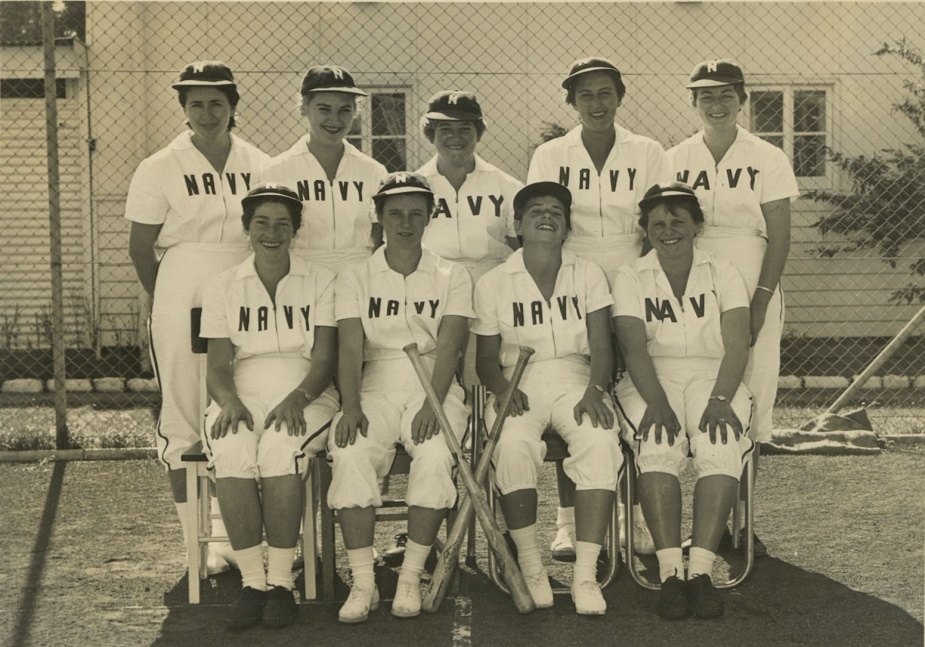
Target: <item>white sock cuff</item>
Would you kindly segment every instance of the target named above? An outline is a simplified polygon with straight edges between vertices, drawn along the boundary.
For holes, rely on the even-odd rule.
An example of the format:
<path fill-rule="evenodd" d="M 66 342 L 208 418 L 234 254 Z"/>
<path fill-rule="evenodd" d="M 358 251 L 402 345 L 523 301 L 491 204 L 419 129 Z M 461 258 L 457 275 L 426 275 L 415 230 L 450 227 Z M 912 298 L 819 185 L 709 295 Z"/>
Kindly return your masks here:
<path fill-rule="evenodd" d="M 655 551 L 658 560 L 660 576 L 660 581 L 664 582 L 668 577 L 675 576 L 683 581 L 685 578 L 683 560 L 683 553 L 681 547 L 673 547 Z"/>
<path fill-rule="evenodd" d="M 706 574 L 712 576 L 712 570 L 716 555 L 715 553 L 706 549 L 692 546 L 689 553 L 689 578 L 701 574 Z"/>
<path fill-rule="evenodd" d="M 269 546 L 267 550 L 267 584 L 270 586 L 281 586 L 288 589 L 293 589 L 292 565 L 295 554 L 295 547 L 289 548 L 280 548 Z"/>
<path fill-rule="evenodd" d="M 249 587 L 259 590 L 265 591 L 267 582 L 266 572 L 264 564 L 263 549 L 261 544 L 256 545 L 242 550 L 234 550 L 234 556 L 242 577 L 242 587 Z"/>
<path fill-rule="evenodd" d="M 575 547 L 576 553 L 576 558 L 573 570 L 573 581 L 578 582 L 590 580 L 596 581 L 597 560 L 603 545 L 589 542 L 576 541 Z"/>
<path fill-rule="evenodd" d="M 565 525 L 575 525 L 575 507 L 557 507 L 557 527 L 560 528 Z"/>
<path fill-rule="evenodd" d="M 364 548 L 346 550 L 348 560 L 354 579 L 359 575 L 368 575 L 372 576 L 374 572 L 374 555 L 373 546 L 363 547 Z"/>
<path fill-rule="evenodd" d="M 405 551 L 402 566 L 400 571 L 399 578 L 412 579 L 418 580 L 423 573 L 426 560 L 430 553 L 432 545 L 421 545 L 408 538 L 405 548 Z"/>
<path fill-rule="evenodd" d="M 532 545 L 537 545 L 537 524 L 531 524 L 533 525 L 518 529 L 509 529 L 510 534 L 517 547 L 519 552 L 524 548 L 528 548 Z"/>

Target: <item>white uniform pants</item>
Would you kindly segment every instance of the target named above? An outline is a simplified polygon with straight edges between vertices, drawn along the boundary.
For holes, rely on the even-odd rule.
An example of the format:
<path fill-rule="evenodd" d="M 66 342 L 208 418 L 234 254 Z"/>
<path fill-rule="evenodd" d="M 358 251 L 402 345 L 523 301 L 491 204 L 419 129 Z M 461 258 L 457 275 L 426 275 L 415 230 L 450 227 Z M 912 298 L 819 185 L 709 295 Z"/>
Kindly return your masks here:
<path fill-rule="evenodd" d="M 771 439 L 773 427 L 772 414 L 777 392 L 778 378 L 780 371 L 780 342 L 783 328 L 784 308 L 782 290 L 778 286 L 769 303 L 764 323 L 754 347 L 750 350 L 748 362 L 742 382 L 747 386 L 755 401 L 755 410 L 750 437 L 757 442 L 767 442 Z M 699 248 L 713 253 L 716 257 L 732 263 L 741 273 L 745 280 L 750 298 L 754 295 L 768 241 L 758 236 L 734 236 L 715 233 L 710 236 L 696 238 L 695 243 Z"/>
<path fill-rule="evenodd" d="M 333 477 L 328 496 L 328 506 L 333 509 L 379 506 L 382 502 L 378 481 L 388 474 L 394 458 L 397 444 L 401 444 L 412 459 L 405 501 L 412 506 L 434 509 L 450 508 L 458 498 L 456 486 L 452 479 L 453 457 L 441 432 L 416 446 L 411 437 L 411 423 L 425 401 L 423 389 L 408 359 L 397 359 L 366 363 L 364 370 L 360 399 L 362 409 L 368 421 L 368 435 L 364 437 L 358 433 L 354 444 L 341 448 L 334 444 L 332 431 L 328 445 L 328 455 L 332 463 Z M 458 439 L 464 435 L 468 421 L 463 389 L 455 382 L 449 390 L 442 407 Z M 334 430 L 342 414 L 338 413 L 331 425 Z M 433 361 L 424 356 L 425 363 L 432 369 Z"/>
<path fill-rule="evenodd" d="M 747 387 L 740 385 L 731 404 L 745 431 L 737 443 L 731 428 L 727 429 L 727 443 L 722 443 L 718 433 L 715 443 L 711 443 L 709 434 L 700 431 L 698 426 L 713 389 L 720 360 L 700 358 L 654 358 L 659 381 L 682 428 L 673 445 L 669 445 L 663 430 L 660 443 L 656 443 L 654 431 L 650 431 L 648 439 L 643 441 L 639 425 L 648 406 L 633 384 L 628 374 L 621 379 L 616 388 L 618 406 L 629 424 L 625 439 L 630 442 L 634 450 L 638 472 L 664 472 L 678 477 L 690 453 L 692 457 L 697 479 L 712 475 L 728 475 L 738 480 L 743 470 L 743 459 L 755 446 L 748 434 L 752 411 L 752 399 Z"/>
<path fill-rule="evenodd" d="M 303 409 L 307 430 L 305 435 L 289 435 L 287 426 L 284 422 L 277 432 L 275 421 L 266 429 L 262 426 L 269 412 L 287 396 L 308 374 L 310 363 L 307 359 L 272 357 L 252 357 L 234 364 L 234 382 L 239 397 L 254 419 L 254 430 L 249 430 L 245 423 L 239 423 L 237 430 L 217 439 L 211 438 L 211 428 L 220 412 L 220 407 L 214 402 L 207 408 L 202 436 L 203 445 L 216 478 L 228 477 L 252 479 L 306 473 L 307 462 L 326 446 L 330 423 L 339 407 L 336 391 L 330 387 Z"/>
<path fill-rule="evenodd" d="M 162 396 L 161 410 L 156 431 L 156 443 L 159 460 L 170 470 L 182 469 L 181 455 L 199 441 L 201 418 L 205 401 L 204 382 L 199 373 L 205 371 L 206 354 L 193 354 L 191 339 L 191 309 L 201 307 L 202 287 L 215 275 L 226 269 L 243 262 L 249 251 L 245 245 L 236 246 L 200 244 L 183 244 L 167 249 L 159 263 L 149 324 L 150 347 L 152 363 Z"/>
<path fill-rule="evenodd" d="M 546 446 L 542 441 L 543 432 L 551 426 L 569 447 L 569 457 L 563 461 L 563 468 L 578 490 L 615 490 L 623 459 L 619 444 L 618 428 L 615 422 L 613 429 L 595 428 L 586 414 L 580 425 L 575 421 L 573 409 L 582 398 L 589 383 L 590 369 L 586 361 L 569 358 L 530 362 L 518 387 L 527 395 L 529 410 L 521 415 L 507 418 L 493 456 L 496 486 L 503 495 L 519 490 L 536 488 L 539 468 L 545 456 Z M 494 398 L 490 398 L 486 408 L 486 425 L 491 428 L 495 421 Z M 605 401 L 612 410 L 610 399 L 605 396 Z"/>

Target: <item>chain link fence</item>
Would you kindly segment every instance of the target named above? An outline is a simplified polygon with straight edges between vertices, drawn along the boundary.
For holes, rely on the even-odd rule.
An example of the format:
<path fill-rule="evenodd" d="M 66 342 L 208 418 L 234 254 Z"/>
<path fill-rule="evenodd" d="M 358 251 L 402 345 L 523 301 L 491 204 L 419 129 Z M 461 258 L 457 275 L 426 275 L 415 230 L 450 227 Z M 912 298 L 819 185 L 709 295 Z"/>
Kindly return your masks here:
<path fill-rule="evenodd" d="M 62 340 L 66 351 L 68 428 L 78 442 L 104 433 L 111 445 L 149 438 L 158 399 L 147 358 L 144 322 L 148 305 L 129 261 L 124 203 L 134 168 L 182 132 L 184 117 L 170 83 L 186 62 L 218 58 L 232 66 L 241 91 L 236 133 L 271 155 L 285 151 L 308 129 L 298 110 L 300 76 L 313 63 L 345 65 L 369 92 L 349 139 L 392 170 L 417 169 L 434 154 L 418 126 L 429 96 L 442 89 L 468 89 L 478 95 L 489 123 L 478 154 L 502 169 L 524 180 L 532 151 L 545 137 L 578 124 L 559 84 L 573 59 L 603 54 L 621 67 L 628 90 L 616 117 L 622 125 L 671 147 L 700 128 L 683 85 L 692 66 L 704 58 L 729 57 L 743 64 L 752 98 L 739 123 L 786 150 L 793 162 L 803 192 L 852 193 L 852 175 L 833 161 L 832 153 L 853 158 L 923 140 L 922 130 L 892 106 L 914 94 L 905 84 L 921 83 L 923 69 L 901 56 L 875 56 L 875 49 L 908 36 L 912 47 L 925 45 L 925 4 L 756 3 L 493 3 L 56 3 L 55 84 L 60 205 L 63 324 L 53 325 L 44 71 L 40 3 L 0 2 L 2 33 L 0 174 L 5 241 L 0 295 L 0 443 L 31 430 L 45 436 L 54 426 L 53 340 Z M 902 238 L 895 263 L 884 262 L 878 246 L 848 245 L 833 253 L 824 249 L 857 239 L 849 229 L 819 228 L 818 221 L 838 213 L 832 203 L 804 197 L 794 204 L 792 253 L 783 282 L 788 300 L 777 423 L 786 426 L 801 422 L 831 401 L 920 308 L 892 294 L 916 279 L 909 265 L 918 257 L 925 204 L 912 201 L 903 222 L 884 213 L 868 213 L 877 237 Z M 889 431 L 917 431 L 925 372 L 925 342 L 914 335 L 868 385 L 864 398 L 882 405 L 879 423 Z M 866 190 L 887 193 L 901 189 L 886 180 Z"/>

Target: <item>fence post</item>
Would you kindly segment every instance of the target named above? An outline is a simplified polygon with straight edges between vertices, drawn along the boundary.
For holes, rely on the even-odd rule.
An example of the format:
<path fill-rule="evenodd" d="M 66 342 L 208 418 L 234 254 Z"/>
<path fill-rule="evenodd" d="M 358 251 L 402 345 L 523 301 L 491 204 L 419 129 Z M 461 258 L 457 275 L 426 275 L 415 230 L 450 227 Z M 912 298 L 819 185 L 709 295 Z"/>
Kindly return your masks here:
<path fill-rule="evenodd" d="M 52 2 L 44 1 L 42 5 L 42 38 L 43 42 L 48 188 L 51 286 L 52 345 L 53 357 L 55 421 L 56 427 L 56 449 L 67 449 L 70 445 L 67 423 L 67 398 L 65 376 L 64 304 L 63 293 L 59 168 L 55 56 L 55 28 Z"/>

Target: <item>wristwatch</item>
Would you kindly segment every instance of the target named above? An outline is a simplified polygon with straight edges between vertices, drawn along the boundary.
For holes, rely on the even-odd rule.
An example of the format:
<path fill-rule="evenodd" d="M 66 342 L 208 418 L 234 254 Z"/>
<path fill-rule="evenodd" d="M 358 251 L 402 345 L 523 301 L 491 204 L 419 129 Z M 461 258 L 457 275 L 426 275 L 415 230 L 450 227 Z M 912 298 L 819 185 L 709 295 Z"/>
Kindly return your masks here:
<path fill-rule="evenodd" d="M 306 389 L 301 388 L 297 388 L 296 391 L 301 394 L 305 399 L 307 403 L 313 402 L 314 396 L 309 393 Z"/>
<path fill-rule="evenodd" d="M 589 384 L 587 388 L 586 386 L 586 390 L 589 389 L 593 389 L 604 395 L 606 394 L 606 389 L 596 384 Z"/>

